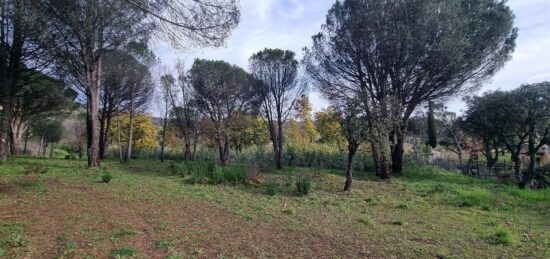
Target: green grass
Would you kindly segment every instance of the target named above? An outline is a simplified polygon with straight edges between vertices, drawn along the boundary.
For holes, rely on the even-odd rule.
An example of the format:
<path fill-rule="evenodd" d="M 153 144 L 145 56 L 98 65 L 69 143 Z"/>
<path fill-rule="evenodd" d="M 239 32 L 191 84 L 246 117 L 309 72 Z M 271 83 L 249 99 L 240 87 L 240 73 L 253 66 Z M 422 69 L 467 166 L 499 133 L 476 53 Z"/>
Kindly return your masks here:
<path fill-rule="evenodd" d="M 42 233 L 29 233 L 27 229 L 37 229 L 37 223 L 30 220 L 36 205 L 79 204 L 70 210 L 47 211 L 61 233 L 71 234 L 60 239 L 52 238 L 62 254 L 73 257 L 150 257 L 145 247 L 166 258 L 211 257 L 313 257 L 318 256 L 359 258 L 363 257 L 446 258 L 495 258 L 505 255 L 512 258 L 550 258 L 549 190 L 523 190 L 491 180 L 473 178 L 427 166 L 407 166 L 404 176 L 394 177 L 388 182 L 380 181 L 370 173 L 363 172 L 354 180 L 352 192 L 341 192 L 345 177 L 338 171 L 303 168 L 287 168 L 282 171 L 267 169 L 258 173 L 257 184 L 246 181 L 251 168 L 245 165 L 231 165 L 225 170 L 204 162 L 186 163 L 137 160 L 128 165 L 122 165 L 115 161 L 104 161 L 99 169 L 87 169 L 84 160 L 21 158 L 15 157 L 0 168 L 0 184 L 11 187 L 0 193 L 1 201 L 16 206 L 17 218 L 0 223 L 0 251 L 7 258 L 37 258 L 33 252 L 48 245 L 39 242 Z M 47 173 L 24 175 L 25 170 L 36 164 L 48 167 Z M 307 178 L 309 187 L 307 195 L 297 195 L 297 183 Z M 107 170 L 116 180 L 102 185 L 98 180 Z M 95 193 L 101 197 L 89 197 L 86 190 Z"/>
<path fill-rule="evenodd" d="M 127 246 L 123 246 L 115 249 L 111 251 L 110 255 L 115 258 L 119 258 L 134 257 L 138 255 L 138 251 L 135 248 Z"/>

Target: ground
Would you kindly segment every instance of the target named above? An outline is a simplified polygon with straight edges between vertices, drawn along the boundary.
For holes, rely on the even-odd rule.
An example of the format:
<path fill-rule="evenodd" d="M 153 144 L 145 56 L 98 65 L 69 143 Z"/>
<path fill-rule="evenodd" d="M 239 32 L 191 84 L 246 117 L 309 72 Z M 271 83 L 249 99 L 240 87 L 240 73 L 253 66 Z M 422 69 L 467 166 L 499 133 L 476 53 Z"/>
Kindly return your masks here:
<path fill-rule="evenodd" d="M 298 258 L 324 257 L 379 258 L 550 258 L 550 191 L 519 190 L 515 187 L 492 181 L 476 179 L 422 166 L 408 166 L 404 176 L 394 177 L 390 182 L 380 182 L 368 173 L 361 173 L 354 182 L 353 191 L 346 193 L 341 191 L 344 178 L 335 171 L 293 168 L 281 171 L 255 169 L 242 166 L 237 168 L 250 171 L 248 184 L 232 185 L 191 184 L 188 179 L 174 173 L 175 162 L 135 161 L 126 166 L 114 161 L 105 161 L 99 169 L 86 169 L 84 161 L 28 158 L 16 158 L 0 166 L 0 258 L 193 258 L 265 257 Z M 313 188 L 307 196 L 298 196 L 294 191 L 297 177 L 311 179 Z M 274 195 L 268 195 L 267 184 L 279 183 Z M 102 183 L 101 179 L 104 174 L 113 175 L 110 183 Z"/>

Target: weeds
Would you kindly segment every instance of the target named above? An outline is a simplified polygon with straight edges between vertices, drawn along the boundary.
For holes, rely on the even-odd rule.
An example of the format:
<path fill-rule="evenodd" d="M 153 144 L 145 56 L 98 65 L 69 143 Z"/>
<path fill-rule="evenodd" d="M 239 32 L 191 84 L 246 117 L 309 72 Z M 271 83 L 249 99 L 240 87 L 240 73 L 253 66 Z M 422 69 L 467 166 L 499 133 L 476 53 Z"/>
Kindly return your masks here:
<path fill-rule="evenodd" d="M 513 236 L 510 230 L 502 226 L 495 227 L 495 231 L 494 236 L 490 239 L 492 240 L 494 244 L 509 245 L 513 244 Z"/>
<path fill-rule="evenodd" d="M 272 196 L 276 195 L 279 191 L 280 187 L 279 183 L 278 183 L 274 181 L 270 181 L 266 183 L 265 184 L 265 194 L 271 196 Z"/>
<path fill-rule="evenodd" d="M 138 253 L 136 249 L 132 247 L 126 246 L 122 246 L 124 247 L 117 248 L 112 250 L 110 254 L 112 257 L 116 258 L 135 257 Z"/>
<path fill-rule="evenodd" d="M 299 196 L 304 196 L 308 195 L 312 188 L 311 180 L 309 178 L 305 177 L 301 177 L 295 182 L 296 188 L 296 190 Z"/>
<path fill-rule="evenodd" d="M 101 181 L 104 183 L 109 183 L 113 178 L 112 174 L 109 172 L 104 172 L 104 173 L 101 177 Z"/>

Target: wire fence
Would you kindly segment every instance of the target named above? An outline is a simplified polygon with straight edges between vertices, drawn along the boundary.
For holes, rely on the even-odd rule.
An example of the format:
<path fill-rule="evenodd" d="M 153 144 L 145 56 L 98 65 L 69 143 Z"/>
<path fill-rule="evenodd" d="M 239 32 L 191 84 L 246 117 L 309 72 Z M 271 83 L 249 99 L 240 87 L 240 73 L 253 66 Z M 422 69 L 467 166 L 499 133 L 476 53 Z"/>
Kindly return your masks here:
<path fill-rule="evenodd" d="M 491 178 L 508 179 L 513 180 L 515 177 L 514 168 L 514 164 L 505 160 L 502 161 L 495 164 L 491 167 L 488 167 L 484 161 L 474 160 L 465 160 L 461 162 L 459 161 L 448 159 L 430 159 L 432 160 L 421 161 L 428 165 L 439 167 L 447 170 L 468 175 L 475 177 L 482 178 Z"/>

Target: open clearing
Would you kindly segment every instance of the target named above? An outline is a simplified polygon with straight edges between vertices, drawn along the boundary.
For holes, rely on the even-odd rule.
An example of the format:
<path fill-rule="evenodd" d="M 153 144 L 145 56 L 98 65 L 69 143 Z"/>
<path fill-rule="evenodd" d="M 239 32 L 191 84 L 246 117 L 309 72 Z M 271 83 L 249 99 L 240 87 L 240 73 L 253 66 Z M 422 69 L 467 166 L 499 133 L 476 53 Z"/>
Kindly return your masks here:
<path fill-rule="evenodd" d="M 191 184 L 183 177 L 172 173 L 173 162 L 134 161 L 128 167 L 113 161 L 105 161 L 100 169 L 86 169 L 85 161 L 23 158 L 12 158 L 10 162 L 0 168 L 0 254 L 5 258 L 185 258 L 280 257 L 307 258 L 311 257 L 396 258 L 550 258 L 550 191 L 519 190 L 515 187 L 440 171 L 427 167 L 408 167 L 407 174 L 382 183 L 372 177 L 360 176 L 354 181 L 353 192 L 341 192 L 344 177 L 332 172 L 309 169 L 289 169 L 282 172 L 260 172 L 255 185 L 217 185 Z M 312 193 L 299 197 L 293 192 L 296 175 L 307 175 L 313 182 Z M 266 182 L 281 183 L 273 196 L 266 194 Z M 110 183 L 101 183 L 100 179 L 106 170 L 114 176 Z M 36 174 L 38 164 L 48 168 Z"/>

